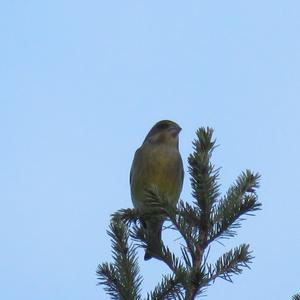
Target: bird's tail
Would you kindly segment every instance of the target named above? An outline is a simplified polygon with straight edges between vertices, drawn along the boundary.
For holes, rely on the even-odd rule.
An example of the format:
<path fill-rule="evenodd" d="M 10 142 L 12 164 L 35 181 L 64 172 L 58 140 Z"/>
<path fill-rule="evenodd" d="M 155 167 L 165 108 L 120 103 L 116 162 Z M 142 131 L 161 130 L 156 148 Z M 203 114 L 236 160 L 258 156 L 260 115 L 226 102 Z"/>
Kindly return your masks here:
<path fill-rule="evenodd" d="M 145 253 L 144 260 L 148 260 L 160 254 L 161 252 L 162 243 L 161 236 L 163 221 L 161 218 L 152 218 L 154 219 L 147 220 L 145 223 L 146 227 L 146 231 L 147 247 Z"/>

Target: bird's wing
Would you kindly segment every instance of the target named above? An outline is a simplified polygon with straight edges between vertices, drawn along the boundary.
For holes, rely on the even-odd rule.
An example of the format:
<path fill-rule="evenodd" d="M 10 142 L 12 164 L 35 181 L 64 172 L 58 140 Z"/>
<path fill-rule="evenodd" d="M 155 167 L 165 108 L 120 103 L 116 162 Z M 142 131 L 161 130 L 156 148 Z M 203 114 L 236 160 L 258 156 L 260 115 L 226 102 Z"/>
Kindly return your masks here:
<path fill-rule="evenodd" d="M 140 155 L 140 148 L 138 148 L 135 153 L 132 164 L 130 172 L 129 180 L 130 182 L 130 186 L 132 182 L 133 175 L 132 172 L 133 174 L 133 168 L 136 163 L 137 160 Z"/>
<path fill-rule="evenodd" d="M 184 179 L 184 171 L 182 159 L 181 158 L 181 163 L 182 169 L 181 167 L 182 171 L 182 175 L 181 186 L 183 185 Z"/>
<path fill-rule="evenodd" d="M 184 179 L 184 171 L 182 159 L 180 156 L 181 173 L 181 178 L 180 189 L 180 193 L 182 191 Z"/>

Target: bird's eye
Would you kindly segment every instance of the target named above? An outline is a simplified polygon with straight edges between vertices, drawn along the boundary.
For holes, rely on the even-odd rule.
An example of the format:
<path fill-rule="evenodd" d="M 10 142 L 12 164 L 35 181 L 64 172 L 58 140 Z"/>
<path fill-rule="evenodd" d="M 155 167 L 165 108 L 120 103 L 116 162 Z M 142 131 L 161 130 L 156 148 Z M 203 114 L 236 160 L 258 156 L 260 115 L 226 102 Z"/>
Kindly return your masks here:
<path fill-rule="evenodd" d="M 164 123 L 162 123 L 158 125 L 158 129 L 162 130 L 168 128 L 168 124 Z"/>

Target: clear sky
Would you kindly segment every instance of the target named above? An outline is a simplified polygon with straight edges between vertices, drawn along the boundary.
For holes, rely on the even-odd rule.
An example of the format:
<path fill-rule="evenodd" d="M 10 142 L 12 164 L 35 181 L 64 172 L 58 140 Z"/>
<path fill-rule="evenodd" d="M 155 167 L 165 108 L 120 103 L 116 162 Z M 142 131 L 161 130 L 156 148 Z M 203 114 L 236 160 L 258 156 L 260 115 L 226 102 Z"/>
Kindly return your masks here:
<path fill-rule="evenodd" d="M 256 299 L 290 299 L 293 294 L 300 291 L 300 212 L 299 188 L 300 74 L 300 2 L 295 0 L 237 1 L 129 1 L 5 0 L 0 2 L 0 134 L 1 138 L 0 157 L 0 238 L 0 299 L 56 300 L 109 299 L 97 284 L 95 271 L 98 263 L 110 260 L 110 242 L 106 232 L 111 213 L 121 208 L 131 207 L 128 176 L 134 152 L 151 126 L 158 120 L 167 118 L 178 122 L 183 129 L 180 138 L 180 147 L 186 171 L 186 159 L 192 148 L 191 143 L 199 126 L 213 126 L 219 146 L 215 151 L 214 163 L 221 168 L 222 192 L 226 190 L 239 173 L 247 168 L 262 173 L 259 197 L 264 209 L 244 222 L 238 236 L 221 247 L 217 245 L 210 252 L 215 255 L 243 242 L 249 242 L 255 258 L 251 269 L 234 278 L 233 285 L 219 279 L 207 292 L 207 299 L 251 300 Z M 167 269 L 157 261 L 139 261 L 145 278 L 143 286 L 145 292 L 155 285 L 159 278 Z M 187 171 L 181 199 L 191 201 L 189 178 Z"/>

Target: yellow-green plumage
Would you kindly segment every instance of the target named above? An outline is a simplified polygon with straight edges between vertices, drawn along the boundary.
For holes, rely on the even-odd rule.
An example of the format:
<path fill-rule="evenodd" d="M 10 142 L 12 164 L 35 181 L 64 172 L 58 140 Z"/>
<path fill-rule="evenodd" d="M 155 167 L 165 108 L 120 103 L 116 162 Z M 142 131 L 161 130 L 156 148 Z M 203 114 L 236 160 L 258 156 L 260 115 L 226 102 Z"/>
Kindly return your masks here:
<path fill-rule="evenodd" d="M 132 165 L 130 174 L 131 196 L 134 207 L 142 214 L 147 213 L 148 192 L 152 191 L 162 196 L 172 205 L 176 206 L 181 192 L 183 179 L 183 171 L 182 160 L 178 148 L 178 135 L 181 129 L 177 124 L 171 121 L 164 120 L 159 122 L 152 127 L 145 139 L 141 147 L 136 151 Z M 161 243 L 161 231 L 164 218 L 160 215 L 155 215 L 142 220 L 145 226 L 148 243 L 148 247 L 146 250 L 145 259 L 149 259 L 159 251 Z"/>

